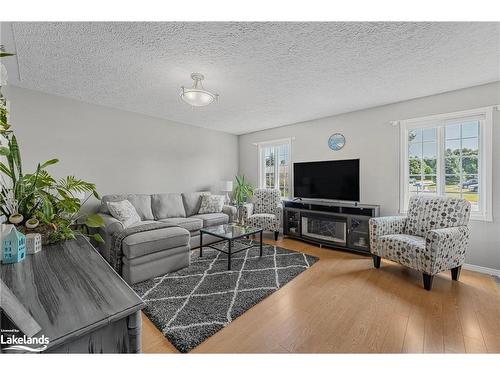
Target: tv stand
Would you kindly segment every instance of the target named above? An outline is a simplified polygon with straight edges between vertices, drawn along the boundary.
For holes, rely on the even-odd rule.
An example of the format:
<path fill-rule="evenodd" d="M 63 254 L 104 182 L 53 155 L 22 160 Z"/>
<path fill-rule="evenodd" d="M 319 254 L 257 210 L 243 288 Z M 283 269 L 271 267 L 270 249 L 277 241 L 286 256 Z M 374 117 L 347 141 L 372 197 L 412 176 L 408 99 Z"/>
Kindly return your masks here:
<path fill-rule="evenodd" d="M 287 200 L 283 202 L 283 231 L 285 236 L 317 244 L 321 247 L 325 246 L 368 254 L 370 253 L 369 227 L 368 223 L 370 218 L 379 216 L 379 206 L 354 203 L 321 201 L 300 199 L 300 201 L 294 200 Z"/>

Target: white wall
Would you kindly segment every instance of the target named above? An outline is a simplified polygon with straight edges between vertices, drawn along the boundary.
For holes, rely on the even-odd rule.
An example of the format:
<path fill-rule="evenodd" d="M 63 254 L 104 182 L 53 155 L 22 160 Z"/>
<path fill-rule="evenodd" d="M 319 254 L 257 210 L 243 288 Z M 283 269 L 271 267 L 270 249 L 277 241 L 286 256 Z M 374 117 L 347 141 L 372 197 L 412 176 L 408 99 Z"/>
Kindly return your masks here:
<path fill-rule="evenodd" d="M 398 210 L 399 188 L 399 129 L 390 125 L 389 121 L 469 109 L 500 103 L 500 82 L 379 107 L 248 134 L 238 137 L 228 134 L 123 111 L 11 86 L 5 92 L 10 102 L 11 120 L 22 148 L 25 170 L 33 170 L 38 162 L 57 157 L 62 161 L 50 169 L 56 177 L 72 174 L 96 183 L 100 194 L 119 192 L 152 192 L 210 190 L 217 191 L 220 180 L 231 179 L 238 171 L 257 184 L 257 147 L 251 143 L 293 136 L 292 161 L 302 161 L 361 158 L 361 200 L 365 203 L 381 204 L 381 215 L 397 214 Z M 493 208 L 494 222 L 472 222 L 471 250 L 468 255 L 468 263 L 500 270 L 500 173 L 496 172 L 500 165 L 500 112 L 494 112 L 493 136 Z M 334 132 L 342 132 L 346 137 L 346 145 L 339 153 L 328 149 L 327 139 Z"/>
<path fill-rule="evenodd" d="M 360 174 L 361 182 L 360 193 L 362 203 L 381 205 L 381 215 L 397 214 L 399 207 L 399 128 L 388 124 L 393 120 L 398 120 L 500 104 L 500 82 L 489 84 L 393 104 L 267 130 L 239 136 L 239 173 L 243 174 L 255 184 L 258 184 L 258 156 L 257 147 L 252 143 L 288 137 L 296 137 L 292 144 L 292 162 L 307 161 L 360 158 Z M 493 128 L 493 208 L 494 222 L 471 222 L 471 247 L 467 257 L 467 263 L 500 270 L 500 173 L 497 172 L 500 167 L 500 112 L 495 110 Z M 346 138 L 346 145 L 341 151 L 335 152 L 330 150 L 327 143 L 329 136 L 335 132 L 343 133 Z"/>
<path fill-rule="evenodd" d="M 30 90 L 9 86 L 5 92 L 10 105 L 10 119 L 21 147 L 24 167 L 27 171 L 36 169 L 36 164 L 55 157 L 60 159 L 60 163 L 49 168 L 56 177 L 73 175 L 95 183 L 100 194 L 127 192 L 134 193 L 174 192 L 202 190 L 218 191 L 221 180 L 233 179 L 238 167 L 237 136 L 133 113 L 118 110 Z"/>

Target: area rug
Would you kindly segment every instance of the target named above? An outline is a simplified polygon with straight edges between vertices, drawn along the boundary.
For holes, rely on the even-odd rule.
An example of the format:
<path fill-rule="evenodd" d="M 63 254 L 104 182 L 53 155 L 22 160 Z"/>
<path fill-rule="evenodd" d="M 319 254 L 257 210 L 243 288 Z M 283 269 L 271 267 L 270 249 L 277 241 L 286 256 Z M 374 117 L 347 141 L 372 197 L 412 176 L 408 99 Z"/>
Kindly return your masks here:
<path fill-rule="evenodd" d="M 199 249 L 191 251 L 191 264 L 187 268 L 149 280 L 131 286 L 146 303 L 144 312 L 153 323 L 180 352 L 188 352 L 230 323 L 250 308 L 283 286 L 315 263 L 319 258 L 266 244 L 263 247 L 263 256 L 259 257 L 259 246 L 232 255 L 231 270 L 227 271 L 227 255 L 215 250 L 203 247 L 203 257 L 199 258 Z"/>

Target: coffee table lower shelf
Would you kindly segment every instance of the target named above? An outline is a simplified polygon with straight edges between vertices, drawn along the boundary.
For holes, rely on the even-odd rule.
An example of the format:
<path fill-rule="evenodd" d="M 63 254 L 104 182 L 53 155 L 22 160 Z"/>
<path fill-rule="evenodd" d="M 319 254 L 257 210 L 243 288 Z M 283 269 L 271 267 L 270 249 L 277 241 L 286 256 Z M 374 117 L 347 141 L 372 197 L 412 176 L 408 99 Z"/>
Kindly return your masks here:
<path fill-rule="evenodd" d="M 210 231 L 210 228 L 206 228 L 209 230 L 204 230 L 200 231 L 200 257 L 204 256 L 203 255 L 203 246 L 211 248 L 227 255 L 228 259 L 228 270 L 231 270 L 231 256 L 242 251 L 244 251 L 254 247 L 259 246 L 260 250 L 260 257 L 263 253 L 263 229 L 256 229 L 253 233 L 249 233 L 233 238 L 229 238 L 222 234 L 218 234 Z M 259 243 L 252 243 L 248 246 L 240 241 L 243 238 L 248 238 L 248 236 L 259 233 Z M 203 244 L 203 233 L 222 238 L 219 241 L 204 245 Z M 227 251 L 220 247 L 214 245 L 220 244 L 227 243 Z M 240 244 L 244 247 L 239 247 L 235 249 L 234 244 Z"/>

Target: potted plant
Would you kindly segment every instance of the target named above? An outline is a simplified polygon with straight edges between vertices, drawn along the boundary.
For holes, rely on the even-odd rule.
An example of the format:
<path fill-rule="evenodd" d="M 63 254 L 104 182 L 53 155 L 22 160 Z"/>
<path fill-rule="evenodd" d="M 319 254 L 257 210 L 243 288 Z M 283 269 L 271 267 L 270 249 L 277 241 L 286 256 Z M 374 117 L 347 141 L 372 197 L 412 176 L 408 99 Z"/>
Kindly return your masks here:
<path fill-rule="evenodd" d="M 0 84 L 0 157 L 5 157 L 5 163 L 0 160 L 0 215 L 4 215 L 9 222 L 17 226 L 24 233 L 35 232 L 40 233 L 44 243 L 51 243 L 74 238 L 78 231 L 75 229 L 77 221 L 84 221 L 87 226 L 94 228 L 104 226 L 104 220 L 97 214 L 84 215 L 80 213 L 82 207 L 92 195 L 99 199 L 95 185 L 72 176 L 68 176 L 57 180 L 51 176 L 47 170 L 48 167 L 58 163 L 59 159 L 51 159 L 38 165 L 34 173 L 24 173 L 22 163 L 20 147 L 8 121 L 6 100 L 1 91 Z M 103 241 L 99 233 L 88 236 L 99 242 Z M 12 56 L 12 54 L 5 53 L 0 45 L 0 57 Z M 82 202 L 78 196 L 88 193 L 88 197 Z"/>
<path fill-rule="evenodd" d="M 57 163 L 58 159 L 52 159 L 44 163 L 38 164 L 35 173 L 24 174 L 22 169 L 20 153 L 16 138 L 13 134 L 8 141 L 7 152 L 2 152 L 7 160 L 7 165 L 0 161 L 0 168 L 2 184 L 0 192 L 0 212 L 8 218 L 9 222 L 18 226 L 23 233 L 37 232 L 42 234 L 44 244 L 75 238 L 75 224 L 83 219 L 87 227 L 99 227 L 104 225 L 102 218 L 96 214 L 84 215 L 80 213 L 81 207 L 93 196 L 99 199 L 95 185 L 72 176 L 68 176 L 57 180 L 50 175 L 46 168 Z M 97 233 L 90 236 L 99 243 L 102 239 Z M 82 202 L 79 197 L 83 193 L 88 193 L 87 198 Z"/>
<path fill-rule="evenodd" d="M 244 176 L 235 176 L 236 183 L 233 194 L 237 210 L 238 223 L 243 224 L 243 213 L 242 209 L 244 204 L 247 200 L 253 196 L 253 187 L 246 181 Z"/>

